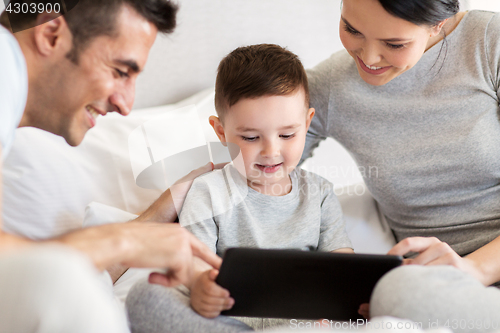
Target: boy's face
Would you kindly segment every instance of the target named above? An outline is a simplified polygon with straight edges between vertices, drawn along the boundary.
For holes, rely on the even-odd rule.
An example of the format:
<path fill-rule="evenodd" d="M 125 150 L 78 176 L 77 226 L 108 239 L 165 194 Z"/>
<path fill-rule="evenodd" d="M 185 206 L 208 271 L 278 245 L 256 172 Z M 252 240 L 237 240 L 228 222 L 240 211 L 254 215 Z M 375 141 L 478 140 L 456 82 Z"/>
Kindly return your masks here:
<path fill-rule="evenodd" d="M 290 189 L 290 179 L 288 175 L 297 165 L 301 157 L 304 148 L 306 134 L 315 110 L 305 107 L 305 93 L 302 88 L 291 94 L 283 96 L 267 96 L 250 99 L 242 99 L 226 111 L 223 125 L 217 117 L 211 117 L 210 122 L 222 143 L 228 142 L 235 144 L 240 148 L 242 163 L 234 162 L 242 174 L 246 175 L 249 186 L 262 193 L 274 195 L 285 195 Z"/>

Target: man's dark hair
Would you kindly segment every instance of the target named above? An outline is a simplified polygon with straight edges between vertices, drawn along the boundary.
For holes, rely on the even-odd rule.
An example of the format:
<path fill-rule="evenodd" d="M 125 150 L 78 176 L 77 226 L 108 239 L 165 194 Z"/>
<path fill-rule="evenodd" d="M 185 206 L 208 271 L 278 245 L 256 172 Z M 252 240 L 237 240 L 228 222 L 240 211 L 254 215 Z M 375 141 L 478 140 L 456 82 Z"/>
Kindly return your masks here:
<path fill-rule="evenodd" d="M 227 109 L 235 104 L 240 100 L 246 98 L 254 98 L 266 96 L 281 96 L 290 94 L 303 87 L 305 94 L 305 106 L 309 108 L 309 93 L 307 75 L 302 64 L 297 56 L 293 53 L 280 46 L 272 44 L 259 44 L 235 49 L 220 62 L 216 79 L 215 96 L 215 105 L 218 116 L 222 121 Z"/>
<path fill-rule="evenodd" d="M 73 62 L 78 62 L 78 57 L 81 51 L 84 50 L 93 39 L 99 36 L 113 36 L 116 32 L 116 19 L 123 5 L 128 5 L 138 13 L 155 26 L 162 33 L 172 33 L 176 25 L 176 14 L 179 7 L 170 0 L 65 0 L 26 0 L 22 2 L 30 4 L 50 3 L 53 5 L 58 2 L 61 6 L 62 12 L 72 34 L 73 40 L 73 47 L 68 56 Z M 13 32 L 12 28 L 15 24 L 17 31 L 30 28 L 34 26 L 39 14 L 22 13 L 16 14 L 14 12 L 8 13 L 5 10 L 0 17 L 0 24 Z M 77 2 L 76 6 L 68 6 L 66 5 L 71 2 Z M 68 7 L 73 9 L 66 11 Z"/>

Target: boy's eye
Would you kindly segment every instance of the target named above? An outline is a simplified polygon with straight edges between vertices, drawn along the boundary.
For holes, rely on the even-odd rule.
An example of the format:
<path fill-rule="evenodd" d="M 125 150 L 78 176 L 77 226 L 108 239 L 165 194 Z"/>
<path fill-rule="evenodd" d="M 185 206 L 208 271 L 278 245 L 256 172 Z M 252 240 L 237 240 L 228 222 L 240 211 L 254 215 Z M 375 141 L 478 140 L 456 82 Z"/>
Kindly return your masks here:
<path fill-rule="evenodd" d="M 258 137 L 257 136 L 253 137 L 251 137 L 241 136 L 241 138 L 245 141 L 253 142 L 254 141 L 258 139 Z"/>
<path fill-rule="evenodd" d="M 286 139 L 290 139 L 294 137 L 295 135 L 295 133 L 291 134 L 283 135 L 280 135 L 281 138 Z"/>

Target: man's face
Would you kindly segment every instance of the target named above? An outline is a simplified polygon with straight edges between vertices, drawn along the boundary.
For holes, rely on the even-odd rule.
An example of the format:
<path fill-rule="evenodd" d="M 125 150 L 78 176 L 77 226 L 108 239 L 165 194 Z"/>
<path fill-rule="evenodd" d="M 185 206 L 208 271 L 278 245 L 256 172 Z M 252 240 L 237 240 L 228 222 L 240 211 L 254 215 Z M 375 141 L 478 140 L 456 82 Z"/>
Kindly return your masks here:
<path fill-rule="evenodd" d="M 46 98 L 43 115 L 45 119 L 38 119 L 39 127 L 64 137 L 69 144 L 73 146 L 80 144 L 88 130 L 95 126 L 97 116 L 116 111 L 126 116 L 132 107 L 135 96 L 135 84 L 137 76 L 144 67 L 150 50 L 155 40 L 157 33 L 156 27 L 130 8 L 125 5 L 117 17 L 115 36 L 100 36 L 92 40 L 88 46 L 80 53 L 77 64 L 66 58 L 62 59 L 60 64 L 53 66 L 51 73 L 47 73 L 48 83 L 45 89 L 51 98 Z"/>

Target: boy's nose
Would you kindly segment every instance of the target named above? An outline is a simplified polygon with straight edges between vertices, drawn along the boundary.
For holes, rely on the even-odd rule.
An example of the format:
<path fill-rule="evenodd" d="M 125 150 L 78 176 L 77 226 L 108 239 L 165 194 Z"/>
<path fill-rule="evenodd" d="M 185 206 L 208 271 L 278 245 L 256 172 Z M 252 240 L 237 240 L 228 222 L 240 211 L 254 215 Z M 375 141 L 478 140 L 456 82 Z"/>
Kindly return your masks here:
<path fill-rule="evenodd" d="M 279 145 L 271 142 L 267 143 L 266 143 L 262 149 L 261 154 L 264 157 L 271 158 L 276 157 L 280 155 L 280 152 Z"/>

